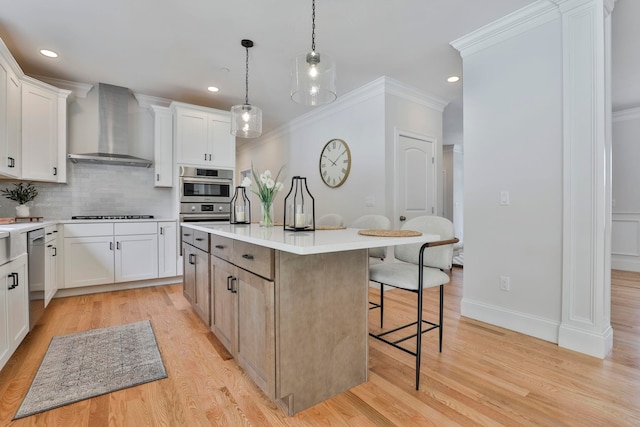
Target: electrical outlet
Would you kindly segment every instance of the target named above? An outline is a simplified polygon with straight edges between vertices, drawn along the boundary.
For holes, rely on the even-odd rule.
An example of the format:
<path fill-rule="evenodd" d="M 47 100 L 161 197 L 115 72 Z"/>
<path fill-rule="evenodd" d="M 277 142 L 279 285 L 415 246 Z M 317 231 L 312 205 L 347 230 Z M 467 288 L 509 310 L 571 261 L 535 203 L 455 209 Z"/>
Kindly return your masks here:
<path fill-rule="evenodd" d="M 500 205 L 503 206 L 509 206 L 510 204 L 510 195 L 508 191 L 501 191 L 500 194 Z"/>
<path fill-rule="evenodd" d="M 510 277 L 506 276 L 500 276 L 500 289 L 503 291 L 510 291 Z"/>

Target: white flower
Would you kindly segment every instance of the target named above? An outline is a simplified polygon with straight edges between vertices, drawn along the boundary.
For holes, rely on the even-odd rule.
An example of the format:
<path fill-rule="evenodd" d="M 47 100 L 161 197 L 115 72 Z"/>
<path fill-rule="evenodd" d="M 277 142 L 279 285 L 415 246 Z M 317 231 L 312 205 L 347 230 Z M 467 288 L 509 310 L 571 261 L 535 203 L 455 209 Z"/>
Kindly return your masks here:
<path fill-rule="evenodd" d="M 275 190 L 277 191 L 281 191 L 283 188 L 283 183 L 281 182 L 277 182 L 275 185 Z"/>
<path fill-rule="evenodd" d="M 272 189 L 274 188 L 275 184 L 274 180 L 270 178 L 268 178 L 265 183 L 266 188 L 271 190 Z"/>
<path fill-rule="evenodd" d="M 251 181 L 249 177 L 245 176 L 242 181 L 241 186 L 244 187 L 250 187 L 251 185 Z"/>

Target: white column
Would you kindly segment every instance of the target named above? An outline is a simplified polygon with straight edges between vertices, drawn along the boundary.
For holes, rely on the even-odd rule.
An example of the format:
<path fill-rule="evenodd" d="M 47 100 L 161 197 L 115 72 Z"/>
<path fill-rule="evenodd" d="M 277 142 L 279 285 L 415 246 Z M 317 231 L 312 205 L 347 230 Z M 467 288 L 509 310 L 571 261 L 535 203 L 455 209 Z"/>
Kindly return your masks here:
<path fill-rule="evenodd" d="M 563 182 L 564 197 L 563 212 L 563 259 L 562 314 L 558 344 L 563 347 L 598 357 L 603 358 L 611 351 L 613 336 L 610 321 L 611 198 L 611 174 L 610 25 L 610 16 L 614 0 L 555 0 L 562 14 L 563 52 Z"/>

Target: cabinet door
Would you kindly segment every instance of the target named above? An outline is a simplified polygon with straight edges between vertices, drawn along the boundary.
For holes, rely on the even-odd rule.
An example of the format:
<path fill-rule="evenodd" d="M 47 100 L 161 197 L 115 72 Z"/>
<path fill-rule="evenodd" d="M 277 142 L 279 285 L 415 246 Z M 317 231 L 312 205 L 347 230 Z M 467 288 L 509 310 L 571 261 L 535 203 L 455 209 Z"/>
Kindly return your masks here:
<path fill-rule="evenodd" d="M 193 305 L 195 298 L 195 288 L 196 272 L 195 268 L 196 264 L 196 256 L 194 247 L 187 244 L 183 244 L 183 296 Z"/>
<path fill-rule="evenodd" d="M 208 149 L 208 115 L 204 112 L 179 108 L 176 111 L 176 137 L 177 159 L 177 164 L 184 164 L 201 165 L 205 166 L 210 164 L 209 157 L 212 155 Z"/>
<path fill-rule="evenodd" d="M 195 293 L 194 308 L 200 317 L 205 322 L 206 326 L 210 326 L 210 293 L 209 266 L 208 253 L 205 252 L 196 248 L 194 253 L 196 261 L 195 270 Z"/>
<path fill-rule="evenodd" d="M 6 264 L 0 267 L 0 370 L 12 355 L 9 351 L 8 311 L 7 298 L 9 278 L 7 273 Z"/>
<path fill-rule="evenodd" d="M 7 302 L 8 326 L 9 352 L 13 353 L 29 331 L 29 295 L 27 265 L 27 254 L 23 254 L 6 265 L 9 267 L 5 274 L 8 279 Z M 13 277 L 8 277 L 9 275 L 13 275 Z"/>
<path fill-rule="evenodd" d="M 64 239 L 64 274 L 65 280 L 64 287 L 69 288 L 105 284 L 114 282 L 114 241 L 113 236 L 98 236 L 96 237 L 76 237 Z"/>
<path fill-rule="evenodd" d="M 155 187 L 173 187 L 173 115 L 168 107 L 152 106 L 154 117 L 154 151 Z"/>
<path fill-rule="evenodd" d="M 58 288 L 57 279 L 57 239 L 55 238 L 45 243 L 45 276 L 44 280 L 45 292 L 45 307 L 47 306 L 55 294 Z"/>
<path fill-rule="evenodd" d="M 275 351 L 274 300 L 275 294 L 274 283 L 241 269 L 237 269 L 237 339 L 235 356 L 238 363 L 263 391 L 270 397 L 275 397 Z"/>
<path fill-rule="evenodd" d="M 209 140 L 211 145 L 210 148 L 212 154 L 211 159 L 211 166 L 227 168 L 231 169 L 235 168 L 235 137 L 230 132 L 230 122 L 218 120 L 211 118 L 209 122 Z"/>
<path fill-rule="evenodd" d="M 115 236 L 116 243 L 115 258 L 115 282 L 123 282 L 158 278 L 158 246 L 156 233 L 152 235 L 146 234 L 144 235 L 127 235 Z"/>
<path fill-rule="evenodd" d="M 231 281 L 234 277 L 234 268 L 230 263 L 211 255 L 210 260 L 212 311 L 211 316 L 212 322 L 211 329 L 213 332 L 230 353 L 234 354 L 235 333 L 236 329 L 235 324 L 235 319 L 236 313 L 234 288 L 238 284 Z"/>
<path fill-rule="evenodd" d="M 158 222 L 158 277 L 172 277 L 177 275 L 177 227 L 176 222 L 173 221 L 169 222 Z"/>
<path fill-rule="evenodd" d="M 0 174 L 11 177 L 20 177 L 21 168 L 20 157 L 20 143 L 21 131 L 20 127 L 21 119 L 21 84 L 17 77 L 4 58 L 0 57 L 0 130 L 0 170 Z"/>
<path fill-rule="evenodd" d="M 22 170 L 23 178 L 44 181 L 57 181 L 58 139 L 57 127 L 58 121 L 58 92 L 33 85 L 27 82 L 23 82 L 22 87 Z"/>

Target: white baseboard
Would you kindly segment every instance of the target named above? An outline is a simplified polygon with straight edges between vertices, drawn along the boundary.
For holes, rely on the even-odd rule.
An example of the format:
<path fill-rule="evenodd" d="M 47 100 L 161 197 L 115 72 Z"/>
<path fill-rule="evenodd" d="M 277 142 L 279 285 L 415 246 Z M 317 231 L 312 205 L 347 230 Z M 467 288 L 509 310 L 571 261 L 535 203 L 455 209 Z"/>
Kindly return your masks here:
<path fill-rule="evenodd" d="M 559 322 L 553 321 L 546 319 L 488 304 L 463 298 L 461 302 L 461 315 L 470 318 L 538 338 L 554 343 L 558 343 L 558 336 Z"/>
<path fill-rule="evenodd" d="M 127 282 L 101 285 L 72 288 L 66 288 L 58 289 L 54 297 L 55 298 L 59 298 L 73 296 L 93 294 L 97 293 L 148 287 L 174 284 L 182 282 L 182 276 L 171 277 L 132 282 Z"/>
<path fill-rule="evenodd" d="M 612 349 L 613 341 L 613 331 L 610 325 L 602 334 L 571 327 L 572 326 L 562 325 L 559 330 L 559 344 L 561 347 L 599 358 L 603 359 L 609 354 Z"/>
<path fill-rule="evenodd" d="M 640 272 L 640 259 L 636 258 L 631 258 L 627 256 L 619 256 L 612 253 L 611 264 L 612 269 L 635 272 Z"/>

